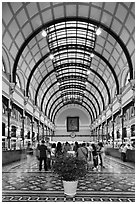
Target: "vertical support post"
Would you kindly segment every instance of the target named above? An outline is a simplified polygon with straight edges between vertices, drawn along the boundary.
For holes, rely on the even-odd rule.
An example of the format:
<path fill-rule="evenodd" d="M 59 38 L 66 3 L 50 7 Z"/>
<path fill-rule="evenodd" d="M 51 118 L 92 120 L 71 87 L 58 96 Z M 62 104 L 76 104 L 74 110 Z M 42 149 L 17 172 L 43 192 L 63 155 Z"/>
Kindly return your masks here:
<path fill-rule="evenodd" d="M 10 144 L 11 146 L 10 142 L 11 138 L 10 133 L 10 120 L 11 114 L 11 110 L 8 106 L 8 112 L 7 110 L 8 114 L 8 136 L 7 137 L 8 149 L 10 149 Z"/>
<path fill-rule="evenodd" d="M 122 133 L 122 145 L 124 141 L 124 130 L 123 132 L 124 124 L 124 119 L 123 108 L 121 108 L 121 116 L 120 114 L 121 119 Z"/>
<path fill-rule="evenodd" d="M 102 144 L 103 142 L 103 122 L 102 124 Z"/>
<path fill-rule="evenodd" d="M 11 134 L 10 136 L 11 132 L 10 122 L 11 114 L 13 100 L 13 94 L 15 90 L 15 85 L 17 84 L 13 83 L 10 83 L 9 88 L 9 94 L 10 96 L 8 104 L 8 137 L 7 135 L 8 149 L 12 148 L 11 147 Z"/>
<path fill-rule="evenodd" d="M 31 133 L 32 137 L 31 139 L 32 141 L 33 144 L 33 138 L 34 136 L 33 131 L 34 119 L 35 118 L 32 118 L 31 125 L 31 129 L 32 135 Z"/>
<path fill-rule="evenodd" d="M 44 138 L 44 123 L 42 126 L 42 134 Z"/>
<path fill-rule="evenodd" d="M 112 114 L 112 135 L 113 143 L 112 144 L 114 149 L 114 119 Z"/>
<path fill-rule="evenodd" d="M 39 137 L 40 133 L 39 135 L 40 130 L 39 132 L 40 125 L 38 120 L 37 128 L 38 127 L 37 140 L 39 143 Z"/>
<path fill-rule="evenodd" d="M 21 119 L 22 119 L 22 135 L 21 135 L 23 143 L 23 148 L 24 146 L 24 139 L 25 141 L 24 134 L 24 124 L 25 120 L 25 116 L 24 113 Z"/>

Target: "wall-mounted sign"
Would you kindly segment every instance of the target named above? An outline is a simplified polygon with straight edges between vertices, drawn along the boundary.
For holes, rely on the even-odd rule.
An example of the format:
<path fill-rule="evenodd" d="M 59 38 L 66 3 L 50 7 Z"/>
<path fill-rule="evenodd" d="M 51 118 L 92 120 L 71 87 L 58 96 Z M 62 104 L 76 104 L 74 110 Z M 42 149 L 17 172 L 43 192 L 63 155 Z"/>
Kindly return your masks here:
<path fill-rule="evenodd" d="M 67 132 L 78 132 L 79 130 L 79 117 L 67 117 Z"/>

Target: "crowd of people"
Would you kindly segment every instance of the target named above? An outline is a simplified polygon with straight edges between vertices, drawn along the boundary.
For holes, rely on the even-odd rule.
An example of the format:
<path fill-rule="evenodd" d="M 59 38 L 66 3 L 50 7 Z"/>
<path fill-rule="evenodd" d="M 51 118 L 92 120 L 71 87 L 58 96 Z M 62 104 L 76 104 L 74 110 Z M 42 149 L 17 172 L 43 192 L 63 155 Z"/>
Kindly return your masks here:
<path fill-rule="evenodd" d="M 73 143 L 65 142 L 67 143 L 62 143 L 60 142 L 56 143 L 52 143 L 46 142 L 43 140 L 42 139 L 41 143 L 42 144 L 38 143 L 36 151 L 36 155 L 38 160 L 39 160 L 39 169 L 41 172 L 42 168 L 42 164 L 44 161 L 44 167 L 45 171 L 46 171 L 52 168 L 53 162 L 54 164 L 55 159 L 61 155 L 65 155 L 70 153 L 77 157 L 78 159 L 87 161 L 87 168 L 90 168 L 94 170 L 98 170 L 99 166 L 102 168 L 105 168 L 104 161 L 105 152 L 104 147 L 102 142 L 96 143 L 85 143 L 87 142 L 79 143 L 77 142 Z"/>

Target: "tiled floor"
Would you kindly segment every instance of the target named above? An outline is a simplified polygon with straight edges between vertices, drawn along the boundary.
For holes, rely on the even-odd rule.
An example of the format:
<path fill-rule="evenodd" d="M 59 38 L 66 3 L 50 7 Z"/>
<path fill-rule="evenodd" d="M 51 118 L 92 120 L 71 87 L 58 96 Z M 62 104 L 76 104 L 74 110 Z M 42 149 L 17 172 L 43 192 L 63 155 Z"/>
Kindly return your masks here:
<path fill-rule="evenodd" d="M 73 198 L 66 197 L 63 192 L 63 188 L 62 181 L 54 174 L 50 171 L 46 172 L 43 170 L 39 173 L 38 166 L 38 162 L 34 156 L 28 156 L 27 160 L 25 160 L 8 165 L 4 166 L 2 170 L 2 196 L 3 194 L 2 201 L 5 202 L 16 202 L 14 201 L 23 202 L 41 202 L 70 201 L 74 201 L 78 202 L 82 201 L 109 202 L 135 202 L 135 166 L 127 163 L 123 163 L 123 162 L 117 159 L 106 156 L 105 161 L 105 169 L 100 169 L 97 171 L 89 170 L 85 179 L 80 179 L 78 183 L 77 193 L 75 197 Z"/>

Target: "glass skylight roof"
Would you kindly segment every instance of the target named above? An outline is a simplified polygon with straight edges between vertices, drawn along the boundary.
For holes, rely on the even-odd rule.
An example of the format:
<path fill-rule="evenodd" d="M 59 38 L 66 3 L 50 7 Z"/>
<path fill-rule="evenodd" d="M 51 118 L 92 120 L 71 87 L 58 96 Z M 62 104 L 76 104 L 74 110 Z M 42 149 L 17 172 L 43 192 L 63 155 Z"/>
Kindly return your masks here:
<path fill-rule="evenodd" d="M 57 80 L 60 84 L 59 88 L 61 91 L 65 91 L 69 92 L 66 100 L 62 94 L 62 98 L 64 102 L 69 101 L 73 101 L 78 100 L 76 101 L 82 102 L 84 94 L 83 89 L 84 91 L 86 87 L 85 82 L 88 76 L 87 71 L 90 67 L 92 59 L 90 56 L 95 47 L 96 35 L 96 31 L 97 27 L 89 23 L 72 20 L 68 21 L 57 23 L 48 27 L 46 30 L 47 34 L 47 39 L 49 47 L 50 52 L 54 55 L 53 64 L 57 74 Z"/>

